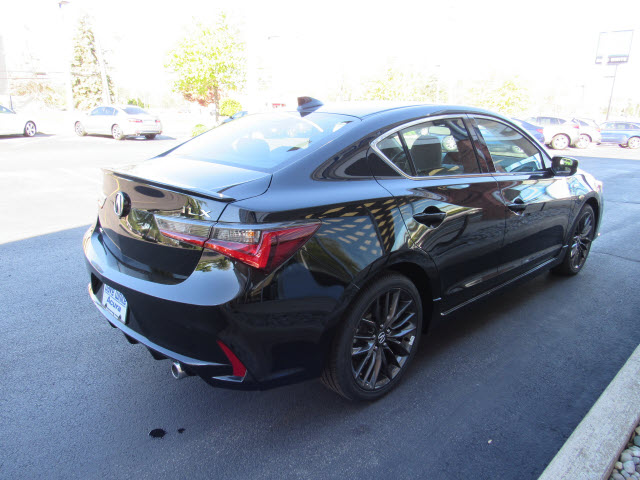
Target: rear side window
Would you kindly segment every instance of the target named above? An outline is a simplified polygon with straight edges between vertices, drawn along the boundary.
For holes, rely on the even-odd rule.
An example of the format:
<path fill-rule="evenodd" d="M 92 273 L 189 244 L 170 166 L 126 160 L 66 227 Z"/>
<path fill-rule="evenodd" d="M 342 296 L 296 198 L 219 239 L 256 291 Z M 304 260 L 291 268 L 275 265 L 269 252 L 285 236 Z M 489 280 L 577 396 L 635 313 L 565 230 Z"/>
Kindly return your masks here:
<path fill-rule="evenodd" d="M 357 117 L 326 113 L 312 113 L 303 116 L 296 112 L 272 113 L 248 115 L 232 122 L 227 123 L 197 137 L 174 150 L 170 155 L 181 156 L 216 163 L 224 163 L 270 172 L 281 164 L 295 161 L 303 157 L 309 147 L 343 134 L 349 124 L 360 121 Z"/>
<path fill-rule="evenodd" d="M 540 151 L 530 141 L 517 131 L 506 124 L 492 120 L 481 118 L 476 118 L 475 121 L 492 158 L 496 171 L 505 173 L 512 172 L 521 172 L 538 171 L 544 169 L 544 163 Z"/>
<path fill-rule="evenodd" d="M 399 136 L 397 133 L 384 139 L 377 144 L 378 149 L 384 154 L 387 159 L 401 170 L 408 175 L 413 175 L 408 158 L 400 140 Z"/>
<path fill-rule="evenodd" d="M 126 113 L 131 115 L 142 114 L 146 114 L 147 112 L 141 108 L 134 106 L 128 106 L 123 108 L 123 109 Z"/>

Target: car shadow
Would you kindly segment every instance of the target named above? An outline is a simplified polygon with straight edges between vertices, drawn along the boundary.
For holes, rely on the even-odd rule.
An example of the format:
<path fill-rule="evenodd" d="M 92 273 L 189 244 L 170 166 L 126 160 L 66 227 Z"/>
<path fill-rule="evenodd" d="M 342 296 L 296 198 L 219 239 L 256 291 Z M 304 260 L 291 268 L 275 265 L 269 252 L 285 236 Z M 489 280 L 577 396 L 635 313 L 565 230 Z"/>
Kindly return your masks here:
<path fill-rule="evenodd" d="M 45 137 L 52 137 L 56 135 L 54 134 L 50 134 L 38 132 L 33 136 L 35 137 L 28 137 L 23 134 L 18 134 L 0 135 L 0 139 L 7 138 L 24 138 Z"/>

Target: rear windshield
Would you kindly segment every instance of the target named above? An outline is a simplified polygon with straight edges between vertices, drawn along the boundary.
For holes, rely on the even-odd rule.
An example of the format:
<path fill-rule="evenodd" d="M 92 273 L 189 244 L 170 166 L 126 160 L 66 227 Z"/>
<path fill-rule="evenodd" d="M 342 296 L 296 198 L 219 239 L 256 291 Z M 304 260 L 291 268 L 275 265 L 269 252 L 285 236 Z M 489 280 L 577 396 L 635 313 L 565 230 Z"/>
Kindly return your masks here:
<path fill-rule="evenodd" d="M 217 162 L 270 172 L 274 170 L 281 164 L 293 162 L 304 156 L 306 148 L 337 135 L 342 128 L 355 121 L 359 121 L 358 117 L 326 113 L 314 113 L 304 116 L 296 112 L 280 112 L 249 115 L 222 125 L 206 133 L 201 135 L 172 151 L 170 155 L 185 157 L 216 163 Z"/>
<path fill-rule="evenodd" d="M 134 115 L 137 114 L 146 114 L 147 112 L 141 108 L 133 106 L 128 106 L 130 107 L 124 107 L 123 110 L 128 114 Z"/>

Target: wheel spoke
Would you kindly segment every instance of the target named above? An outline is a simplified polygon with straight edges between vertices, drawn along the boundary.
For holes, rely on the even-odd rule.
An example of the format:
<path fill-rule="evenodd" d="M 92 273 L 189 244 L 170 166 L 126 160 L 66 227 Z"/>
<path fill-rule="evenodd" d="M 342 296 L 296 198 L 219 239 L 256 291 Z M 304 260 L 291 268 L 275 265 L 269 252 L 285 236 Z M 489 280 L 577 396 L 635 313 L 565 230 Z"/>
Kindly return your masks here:
<path fill-rule="evenodd" d="M 376 389 L 375 388 L 377 382 L 381 367 L 382 357 L 382 351 L 379 351 L 375 353 L 375 363 L 372 375 L 372 377 L 369 383 L 370 383 L 372 389 Z"/>
<path fill-rule="evenodd" d="M 361 363 L 355 374 L 356 380 L 360 375 L 360 374 L 366 363 L 369 359 L 370 358 L 373 351 L 373 349 L 370 349 L 365 358 Z"/>
<path fill-rule="evenodd" d="M 396 330 L 403 327 L 408 322 L 415 316 L 414 312 L 409 313 L 404 319 L 395 324 L 393 324 L 389 327 L 393 330 Z"/>
<path fill-rule="evenodd" d="M 408 356 L 410 353 L 409 349 L 400 341 L 394 338 L 388 338 L 388 344 L 391 349 L 394 353 L 398 354 L 401 356 Z"/>
<path fill-rule="evenodd" d="M 352 357 L 371 351 L 374 345 L 373 343 L 366 346 L 359 347 L 355 348 L 352 348 Z"/>
<path fill-rule="evenodd" d="M 388 338 L 401 338 L 412 332 L 416 330 L 416 328 L 414 325 L 410 325 L 398 332 L 395 332 L 388 335 Z"/>
<path fill-rule="evenodd" d="M 405 305 L 401 307 L 400 311 L 398 311 L 396 315 L 391 319 L 385 327 L 389 327 L 394 328 L 394 322 L 404 314 L 404 313 L 413 303 L 412 301 L 408 301 Z"/>
<path fill-rule="evenodd" d="M 369 378 L 375 365 L 377 355 L 375 351 L 373 351 L 373 355 L 370 358 L 370 360 L 368 368 L 364 376 L 363 375 L 363 380 L 365 384 L 369 382 L 367 382 L 367 378 Z"/>

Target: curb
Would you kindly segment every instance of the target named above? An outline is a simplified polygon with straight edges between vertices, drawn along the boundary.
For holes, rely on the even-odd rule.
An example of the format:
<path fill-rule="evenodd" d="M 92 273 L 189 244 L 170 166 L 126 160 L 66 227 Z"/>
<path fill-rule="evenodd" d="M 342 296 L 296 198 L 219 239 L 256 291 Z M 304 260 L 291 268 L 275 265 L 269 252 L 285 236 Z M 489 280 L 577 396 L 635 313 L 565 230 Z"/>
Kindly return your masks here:
<path fill-rule="evenodd" d="M 627 361 L 565 443 L 541 475 L 538 480 L 556 480 L 560 479 L 585 480 L 608 480 L 614 465 L 625 446 L 633 430 L 640 420 L 640 346 L 638 346 Z"/>

